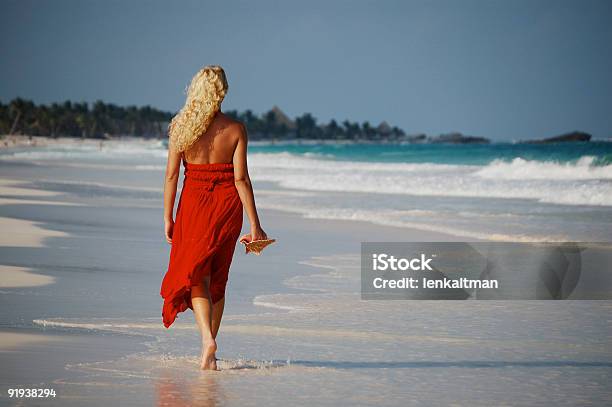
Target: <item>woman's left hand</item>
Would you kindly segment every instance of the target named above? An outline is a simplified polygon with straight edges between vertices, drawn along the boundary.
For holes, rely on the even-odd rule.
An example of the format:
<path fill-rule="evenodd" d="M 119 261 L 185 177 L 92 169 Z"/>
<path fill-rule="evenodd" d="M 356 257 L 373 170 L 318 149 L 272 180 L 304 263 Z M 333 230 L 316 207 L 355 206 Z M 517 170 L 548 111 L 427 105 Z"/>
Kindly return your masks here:
<path fill-rule="evenodd" d="M 257 226 L 258 227 L 252 227 L 251 232 L 240 237 L 239 241 L 242 243 L 251 243 L 249 242 L 260 240 L 264 240 L 268 238 L 266 233 L 264 232 L 262 228 Z"/>
<path fill-rule="evenodd" d="M 171 220 L 165 220 L 165 237 L 168 243 L 171 244 L 172 244 L 172 238 L 174 223 L 174 221 L 170 219 Z"/>

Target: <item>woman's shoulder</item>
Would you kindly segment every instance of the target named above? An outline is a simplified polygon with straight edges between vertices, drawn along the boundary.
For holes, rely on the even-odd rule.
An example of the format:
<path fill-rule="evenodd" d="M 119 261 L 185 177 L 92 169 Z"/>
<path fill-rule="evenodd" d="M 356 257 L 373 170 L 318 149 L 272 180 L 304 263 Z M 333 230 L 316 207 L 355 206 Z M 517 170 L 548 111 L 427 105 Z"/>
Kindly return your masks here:
<path fill-rule="evenodd" d="M 222 119 L 224 122 L 223 126 L 226 131 L 236 136 L 246 135 L 246 125 L 241 121 L 232 117 L 222 113 Z"/>

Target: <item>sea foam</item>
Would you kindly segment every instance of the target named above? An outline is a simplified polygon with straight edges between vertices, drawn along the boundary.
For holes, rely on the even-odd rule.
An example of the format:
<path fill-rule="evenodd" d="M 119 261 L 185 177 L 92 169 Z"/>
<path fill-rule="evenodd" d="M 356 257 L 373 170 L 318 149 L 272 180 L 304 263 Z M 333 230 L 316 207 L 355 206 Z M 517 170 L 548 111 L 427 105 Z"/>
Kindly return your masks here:
<path fill-rule="evenodd" d="M 326 160 L 283 152 L 279 153 L 255 153 L 250 156 L 251 173 L 254 180 L 277 182 L 281 187 L 300 190 L 326 191 L 442 197 L 457 197 L 511 199 L 525 199 L 554 204 L 612 206 L 612 165 L 594 166 L 594 157 L 586 156 L 573 163 L 541 162 L 516 158 L 509 162 L 496 160 L 484 166 L 425 163 L 395 163 L 340 161 Z"/>

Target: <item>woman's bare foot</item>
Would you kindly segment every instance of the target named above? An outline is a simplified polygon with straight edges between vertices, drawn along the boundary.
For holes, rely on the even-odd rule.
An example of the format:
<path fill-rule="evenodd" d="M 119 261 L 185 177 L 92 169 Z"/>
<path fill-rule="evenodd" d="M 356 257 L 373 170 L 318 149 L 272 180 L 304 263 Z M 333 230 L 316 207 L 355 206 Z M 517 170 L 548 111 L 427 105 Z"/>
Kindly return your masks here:
<path fill-rule="evenodd" d="M 217 349 L 216 341 L 213 338 L 203 341 L 202 348 L 202 353 L 200 369 L 204 370 L 217 370 L 216 357 L 215 353 Z"/>

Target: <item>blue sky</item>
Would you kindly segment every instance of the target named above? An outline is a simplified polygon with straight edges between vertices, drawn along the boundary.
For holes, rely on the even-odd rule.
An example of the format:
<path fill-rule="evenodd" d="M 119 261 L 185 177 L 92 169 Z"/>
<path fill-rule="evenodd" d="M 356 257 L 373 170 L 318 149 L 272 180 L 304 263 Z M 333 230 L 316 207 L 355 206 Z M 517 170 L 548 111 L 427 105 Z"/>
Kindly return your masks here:
<path fill-rule="evenodd" d="M 92 102 L 98 99 L 119 104 L 150 105 L 170 111 L 179 110 L 184 100 L 184 89 L 195 72 L 205 64 L 220 64 L 225 68 L 230 86 L 223 109 L 250 109 L 259 114 L 278 104 L 291 118 L 308 111 L 323 123 L 332 118 L 378 124 L 382 119 L 411 133 L 422 132 L 433 135 L 453 131 L 500 140 L 546 137 L 577 129 L 608 139 L 612 133 L 612 1 L 485 0 L 391 1 L 179 1 L 4 1 L 0 1 L 0 99 L 5 103 L 17 95 L 42 103 L 67 100 Z"/>

